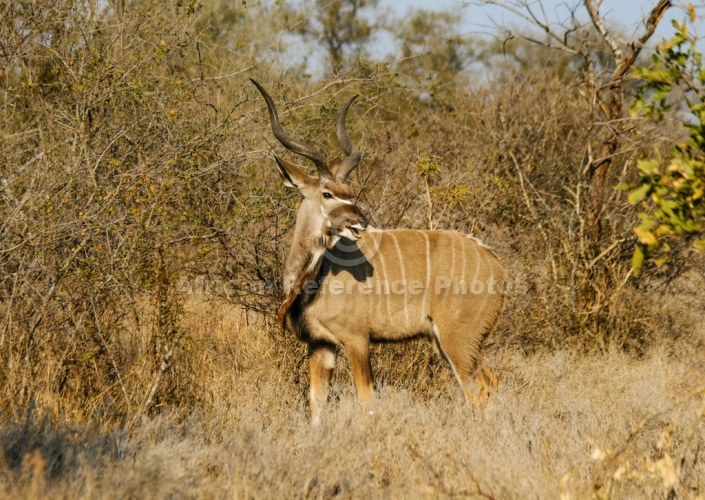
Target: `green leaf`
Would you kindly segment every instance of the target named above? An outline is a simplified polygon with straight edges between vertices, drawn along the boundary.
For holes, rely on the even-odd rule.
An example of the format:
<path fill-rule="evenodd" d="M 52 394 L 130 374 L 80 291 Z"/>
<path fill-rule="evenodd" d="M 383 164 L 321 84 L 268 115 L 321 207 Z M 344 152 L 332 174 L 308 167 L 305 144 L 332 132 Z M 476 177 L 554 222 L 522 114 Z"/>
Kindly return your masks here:
<path fill-rule="evenodd" d="M 642 221 L 639 227 L 644 230 L 648 231 L 652 229 L 654 227 L 655 223 L 654 219 L 649 214 L 643 213 L 639 213 L 638 216 L 641 220 Z"/>
<path fill-rule="evenodd" d="M 639 170 L 645 174 L 650 175 L 658 171 L 660 164 L 661 163 L 659 159 L 653 159 L 649 160 L 639 160 L 637 164 Z"/>
<path fill-rule="evenodd" d="M 660 90 L 656 92 L 652 95 L 653 100 L 656 101 L 664 101 L 672 89 L 668 88 L 666 89 Z"/>
<path fill-rule="evenodd" d="M 630 110 L 630 111 L 632 118 L 636 117 L 640 111 L 644 108 L 645 104 L 644 97 L 641 95 L 636 98 L 636 99 Z"/>
<path fill-rule="evenodd" d="M 628 198 L 629 203 L 633 205 L 637 203 L 648 195 L 651 188 L 651 184 L 642 184 L 641 186 L 635 189 L 629 193 Z"/>

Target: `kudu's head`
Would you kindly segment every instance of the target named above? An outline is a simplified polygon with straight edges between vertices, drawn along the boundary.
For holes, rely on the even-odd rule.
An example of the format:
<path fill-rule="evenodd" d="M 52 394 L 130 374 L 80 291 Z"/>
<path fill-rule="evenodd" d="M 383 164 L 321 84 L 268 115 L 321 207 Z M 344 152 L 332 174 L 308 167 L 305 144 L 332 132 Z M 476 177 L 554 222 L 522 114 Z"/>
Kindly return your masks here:
<path fill-rule="evenodd" d="M 297 228 L 313 232 L 310 236 L 322 238 L 328 247 L 342 237 L 356 242 L 368 225 L 367 220 L 355 203 L 353 190 L 346 183 L 349 175 L 358 165 L 361 159 L 361 152 L 350 142 L 345 129 L 345 117 L 350 106 L 357 96 L 353 96 L 341 109 L 337 119 L 336 128 L 338 143 L 346 156 L 342 160 L 336 159 L 329 163 L 325 157 L 314 148 L 290 137 L 281 127 L 273 100 L 259 83 L 251 79 L 264 98 L 268 107 L 273 132 L 276 138 L 286 149 L 309 159 L 314 163 L 318 172 L 317 176 L 308 175 L 299 167 L 275 154 L 274 157 L 285 185 L 299 189 L 304 198 L 299 208 L 297 219 Z"/>

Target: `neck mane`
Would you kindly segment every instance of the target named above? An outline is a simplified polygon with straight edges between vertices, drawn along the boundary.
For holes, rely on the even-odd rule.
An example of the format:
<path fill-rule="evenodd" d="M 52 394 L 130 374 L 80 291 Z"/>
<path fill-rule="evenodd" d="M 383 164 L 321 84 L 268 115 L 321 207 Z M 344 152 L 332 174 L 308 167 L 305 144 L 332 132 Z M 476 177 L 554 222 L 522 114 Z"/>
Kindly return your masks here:
<path fill-rule="evenodd" d="M 321 232 L 320 228 L 303 220 L 297 220 L 293 241 L 287 256 L 282 275 L 283 289 L 286 297 L 278 312 L 278 320 L 281 327 L 285 330 L 292 330 L 296 323 L 289 320 L 292 309 L 308 296 L 301 293 L 304 287 L 311 279 L 315 279 L 320 269 L 325 250 L 335 243 L 333 238 Z"/>

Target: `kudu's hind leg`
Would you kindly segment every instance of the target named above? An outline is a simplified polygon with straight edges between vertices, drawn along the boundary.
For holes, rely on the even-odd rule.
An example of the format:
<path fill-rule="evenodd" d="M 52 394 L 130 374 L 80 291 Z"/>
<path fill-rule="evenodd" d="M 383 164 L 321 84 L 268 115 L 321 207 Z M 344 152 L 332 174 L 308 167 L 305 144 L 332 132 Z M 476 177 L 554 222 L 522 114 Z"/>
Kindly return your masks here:
<path fill-rule="evenodd" d="M 484 331 L 479 331 L 476 327 L 461 325 L 442 325 L 434 324 L 434 331 L 444 355 L 450 363 L 452 368 L 468 402 L 472 404 L 481 404 L 487 401 L 490 394 L 490 390 L 496 388 L 498 384 L 496 377 L 484 366 L 480 352 Z M 473 387 L 473 379 L 480 383 L 479 396 L 475 391 Z"/>
<path fill-rule="evenodd" d="M 336 360 L 336 355 L 335 346 L 327 344 L 309 344 L 310 387 L 310 402 L 311 420 L 314 425 L 320 423 L 321 412 L 326 403 L 333 371 Z"/>
<path fill-rule="evenodd" d="M 498 386 L 498 380 L 487 367 L 482 366 L 476 377 L 482 377 L 485 382 L 485 386 L 489 385 L 492 389 L 496 389 Z"/>
<path fill-rule="evenodd" d="M 479 395 L 479 402 L 482 403 L 486 402 L 490 395 L 491 389 L 496 389 L 498 385 L 497 378 L 492 374 L 490 370 L 483 366 L 483 362 L 481 357 L 478 362 L 474 377 L 479 383 L 481 387 Z M 474 392 L 472 393 L 473 401 L 475 398 Z M 468 393 L 466 390 L 466 397 L 468 397 Z"/>

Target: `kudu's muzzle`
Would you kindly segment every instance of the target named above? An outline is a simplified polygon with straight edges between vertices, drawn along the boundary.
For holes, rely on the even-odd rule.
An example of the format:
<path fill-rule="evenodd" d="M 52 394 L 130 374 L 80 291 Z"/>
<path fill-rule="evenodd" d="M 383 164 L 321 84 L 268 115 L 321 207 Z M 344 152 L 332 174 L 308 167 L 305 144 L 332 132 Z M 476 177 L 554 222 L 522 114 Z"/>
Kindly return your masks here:
<path fill-rule="evenodd" d="M 369 224 L 367 219 L 362 213 L 358 207 L 354 205 L 346 205 L 333 210 L 328 214 L 327 218 L 330 225 L 327 229 L 330 236 L 336 236 L 346 238 L 355 241 L 359 240 L 361 236 L 361 231 L 366 230 Z"/>

